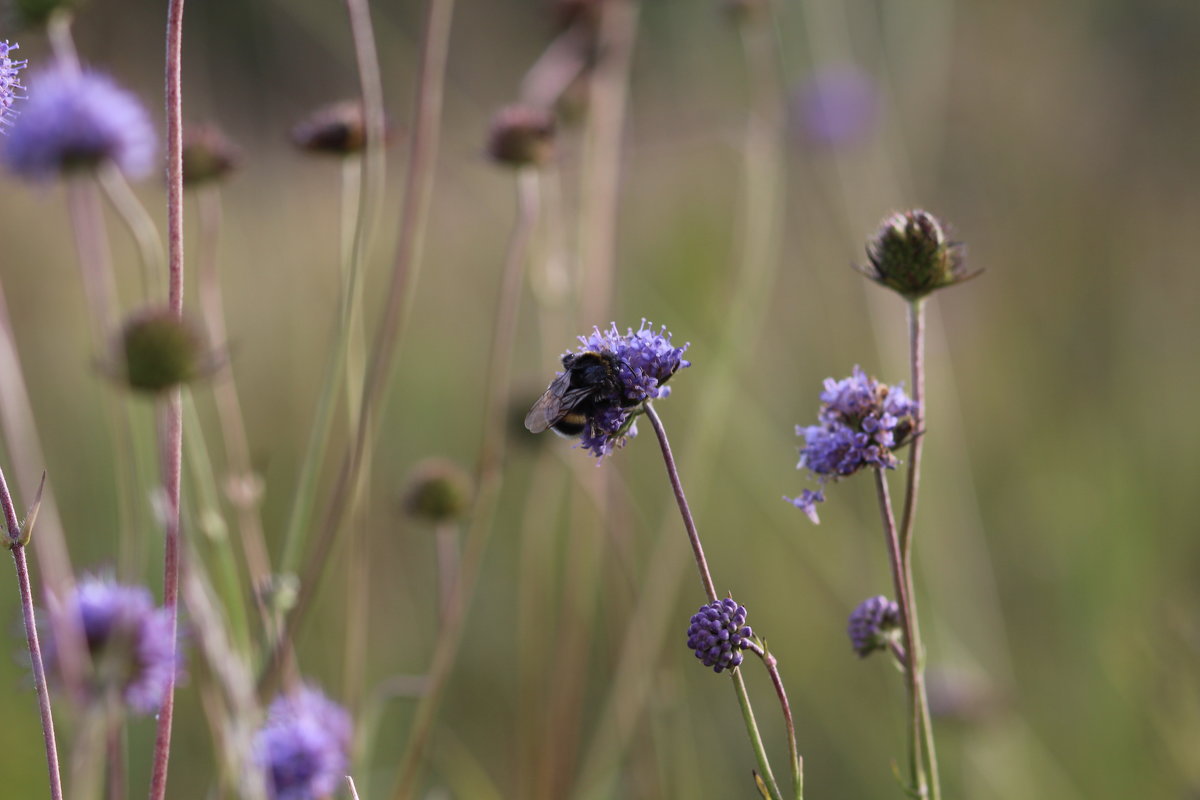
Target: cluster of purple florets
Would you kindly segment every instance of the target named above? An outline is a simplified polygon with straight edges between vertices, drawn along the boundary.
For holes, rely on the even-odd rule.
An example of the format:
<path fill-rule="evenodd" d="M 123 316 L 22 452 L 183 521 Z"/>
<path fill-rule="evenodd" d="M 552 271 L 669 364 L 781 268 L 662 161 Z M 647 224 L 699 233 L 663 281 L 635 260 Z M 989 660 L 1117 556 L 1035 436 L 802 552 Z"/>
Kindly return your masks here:
<path fill-rule="evenodd" d="M 847 631 L 853 647 L 860 657 L 865 657 L 876 650 L 885 648 L 898 634 L 901 626 L 900 611 L 897 603 L 881 595 L 866 599 L 856 607 L 849 617 Z"/>
<path fill-rule="evenodd" d="M 656 331 L 650 322 L 643 320 L 638 330 L 629 329 L 622 335 L 613 322 L 604 332 L 595 327 L 590 335 L 578 337 L 580 342 L 579 352 L 598 351 L 611 353 L 617 360 L 616 369 L 621 386 L 621 396 L 615 402 L 598 407 L 589 418 L 581 439 L 581 444 L 598 458 L 602 458 L 637 434 L 636 424 L 629 424 L 630 417 L 641 402 L 667 397 L 671 389 L 663 385 L 678 369 L 690 366 L 690 362 L 681 357 L 688 346 L 676 347 L 671 343 L 671 336 L 664 326 Z"/>
<path fill-rule="evenodd" d="M 899 386 L 889 386 L 870 377 L 856 365 L 851 377 L 838 381 L 825 379 L 818 425 L 797 427 L 795 431 L 806 439 L 797 468 L 812 471 L 820 483 L 851 475 L 865 467 L 894 468 L 898 462 L 893 450 L 909 441 L 914 432 L 917 406 Z M 785 498 L 802 510 L 815 522 L 819 522 L 814 505 L 824 500 L 823 490 L 806 490 L 798 498 Z"/>
<path fill-rule="evenodd" d="M 716 673 L 741 665 L 743 658 L 741 650 L 753 636 L 752 628 L 745 625 L 747 613 L 745 607 L 738 605 L 731 597 L 705 605 L 692 617 L 688 633 L 688 647 L 694 651 L 695 655 L 706 666 L 712 667 Z"/>
<path fill-rule="evenodd" d="M 144 178 L 155 166 L 156 138 L 154 127 L 145 108 L 135 96 L 100 73 L 58 66 L 37 73 L 31 96 L 23 112 L 20 125 L 14 126 L 4 146 L 4 159 L 11 172 L 30 179 L 50 179 L 74 168 L 90 168 L 109 160 L 130 178 Z"/>
<path fill-rule="evenodd" d="M 26 67 L 28 61 L 12 59 L 9 54 L 13 50 L 18 49 L 19 45 L 10 43 L 6 41 L 0 41 L 0 125 L 10 125 L 16 113 L 13 109 L 13 103 L 17 100 L 26 99 L 24 95 L 17 92 L 25 89 L 19 78 L 19 72 Z"/>
<path fill-rule="evenodd" d="M 115 692 L 133 711 L 148 713 L 158 709 L 168 685 L 175 675 L 178 664 L 169 611 L 155 606 L 150 591 L 144 587 L 123 585 L 107 579 L 88 576 L 79 582 L 65 602 L 54 610 L 53 625 L 47 648 L 48 660 L 55 664 L 70 651 L 62 639 L 67 636 L 83 636 L 91 666 L 91 675 L 87 687 L 91 696 L 99 698 Z"/>
<path fill-rule="evenodd" d="M 254 738 L 254 757 L 266 774 L 269 796 L 274 800 L 310 800 L 333 795 L 347 771 L 352 735 L 352 722 L 347 712 L 317 689 L 306 686 L 292 693 L 278 697 L 269 707 L 267 719 Z"/>

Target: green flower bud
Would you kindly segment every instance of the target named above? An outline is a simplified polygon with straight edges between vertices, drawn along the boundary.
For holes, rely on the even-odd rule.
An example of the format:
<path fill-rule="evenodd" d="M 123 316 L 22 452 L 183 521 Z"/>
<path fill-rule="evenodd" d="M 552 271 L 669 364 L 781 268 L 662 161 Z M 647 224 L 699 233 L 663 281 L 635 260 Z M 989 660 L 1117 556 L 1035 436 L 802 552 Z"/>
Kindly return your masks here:
<path fill-rule="evenodd" d="M 203 183 L 222 179 L 236 168 L 240 160 L 240 152 L 216 125 L 204 124 L 185 128 L 183 136 L 182 164 L 184 186 L 193 187 Z"/>
<path fill-rule="evenodd" d="M 153 308 L 140 312 L 129 318 L 121 330 L 116 346 L 117 353 L 110 372 L 137 392 L 158 393 L 210 373 L 215 362 L 207 349 L 199 332 L 189 321 L 177 317 L 167 309 Z"/>
<path fill-rule="evenodd" d="M 366 119 L 362 103 L 357 100 L 347 100 L 331 104 L 318 109 L 292 128 L 290 138 L 298 148 L 310 152 L 344 156 L 362 152 L 366 144 Z M 389 143 L 395 132 L 391 119 L 384 118 L 384 145 Z"/>
<path fill-rule="evenodd" d="M 942 225 L 932 214 L 919 209 L 891 215 L 882 222 L 877 232 L 867 245 L 868 265 L 858 268 L 869 278 L 911 300 L 919 299 L 938 289 L 956 284 L 978 275 L 979 271 L 968 273 L 964 265 L 964 252 L 961 244 L 948 241 Z"/>
<path fill-rule="evenodd" d="M 473 493 L 472 481 L 468 474 L 456 464 L 446 459 L 429 459 L 417 464 L 409 478 L 403 501 L 404 511 L 412 517 L 435 523 L 449 521 L 462 517 L 468 509 Z"/>

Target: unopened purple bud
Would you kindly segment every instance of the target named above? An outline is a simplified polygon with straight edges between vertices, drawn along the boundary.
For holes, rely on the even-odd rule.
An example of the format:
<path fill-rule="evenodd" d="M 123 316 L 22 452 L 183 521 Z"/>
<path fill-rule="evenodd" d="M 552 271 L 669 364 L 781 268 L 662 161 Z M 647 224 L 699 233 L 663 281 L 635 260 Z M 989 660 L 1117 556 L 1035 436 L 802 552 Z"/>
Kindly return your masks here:
<path fill-rule="evenodd" d="M 701 662 L 719 672 L 739 665 L 743 658 L 741 651 L 753 637 L 752 629 L 744 624 L 747 612 L 730 597 L 702 606 L 692 617 L 688 632 L 687 644 Z"/>
<path fill-rule="evenodd" d="M 898 604 L 881 595 L 864 600 L 850 615 L 847 630 L 853 648 L 861 657 L 865 657 L 876 650 L 885 649 L 889 643 L 898 640 L 901 630 L 901 617 Z"/>

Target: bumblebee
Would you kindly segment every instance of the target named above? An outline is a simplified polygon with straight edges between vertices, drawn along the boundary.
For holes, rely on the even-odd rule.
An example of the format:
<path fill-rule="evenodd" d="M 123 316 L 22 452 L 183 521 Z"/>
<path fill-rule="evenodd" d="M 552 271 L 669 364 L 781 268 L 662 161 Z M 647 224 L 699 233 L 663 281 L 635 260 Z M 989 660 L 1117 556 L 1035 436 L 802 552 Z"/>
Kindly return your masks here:
<path fill-rule="evenodd" d="M 600 407 L 618 405 L 626 408 L 637 403 L 625 400 L 620 372 L 622 368 L 628 371 L 629 367 L 624 361 L 609 351 L 601 350 L 567 354 L 562 357 L 563 373 L 556 377 L 526 415 L 525 426 L 531 433 L 540 433 L 550 428 L 564 437 L 574 437 L 584 432 L 588 420 Z"/>

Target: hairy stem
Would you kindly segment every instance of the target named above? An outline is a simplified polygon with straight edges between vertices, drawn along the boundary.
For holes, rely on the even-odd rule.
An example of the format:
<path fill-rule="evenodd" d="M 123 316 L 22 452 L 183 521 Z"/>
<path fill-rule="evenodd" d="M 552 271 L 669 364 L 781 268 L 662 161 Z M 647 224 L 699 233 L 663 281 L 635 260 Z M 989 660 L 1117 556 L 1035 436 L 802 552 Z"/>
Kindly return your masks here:
<path fill-rule="evenodd" d="M 167 200 L 168 224 L 168 301 L 171 313 L 182 318 L 184 278 L 182 155 L 182 98 L 181 93 L 183 0 L 169 0 L 166 34 Z M 163 604 L 170 614 L 172 642 L 177 639 L 180 532 L 180 496 L 182 445 L 182 400 L 180 388 L 172 389 L 161 407 L 160 437 L 162 458 L 162 481 L 166 504 Z M 158 713 L 153 765 L 149 794 L 150 800 L 165 799 L 173 717 L 175 678 L 171 675 Z"/>
<path fill-rule="evenodd" d="M 49 777 L 51 800 L 62 800 L 62 786 L 52 712 L 44 665 L 36 625 L 30 579 L 24 545 L 21 541 L 21 528 L 3 472 L 0 468 L 0 499 L 7 531 L 6 543 L 11 551 L 14 559 L 22 605 L 23 620 L 38 699 Z"/>

